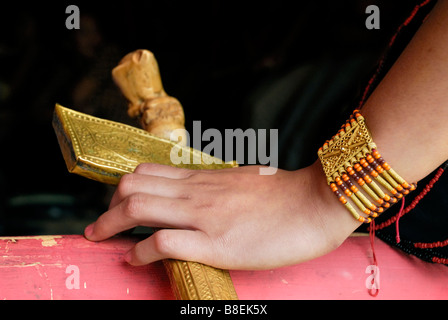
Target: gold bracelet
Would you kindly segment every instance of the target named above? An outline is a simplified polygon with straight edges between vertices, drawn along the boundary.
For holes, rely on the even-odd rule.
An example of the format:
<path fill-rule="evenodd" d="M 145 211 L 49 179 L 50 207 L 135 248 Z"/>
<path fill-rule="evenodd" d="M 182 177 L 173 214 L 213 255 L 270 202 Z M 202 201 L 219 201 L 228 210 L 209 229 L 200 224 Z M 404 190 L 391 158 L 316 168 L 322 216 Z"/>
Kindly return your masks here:
<path fill-rule="evenodd" d="M 416 188 L 416 183 L 409 184 L 390 167 L 377 150 L 377 146 L 373 141 L 371 134 L 367 127 L 364 119 L 359 110 L 355 110 L 348 120 L 331 140 L 327 140 L 319 150 L 318 155 L 327 179 L 327 183 L 339 200 L 353 216 L 357 220 L 364 223 L 369 223 L 393 204 Z M 353 181 L 357 183 L 365 193 L 360 191 Z M 359 209 L 364 215 L 360 214 L 355 207 Z M 351 199 L 347 200 L 344 194 Z"/>

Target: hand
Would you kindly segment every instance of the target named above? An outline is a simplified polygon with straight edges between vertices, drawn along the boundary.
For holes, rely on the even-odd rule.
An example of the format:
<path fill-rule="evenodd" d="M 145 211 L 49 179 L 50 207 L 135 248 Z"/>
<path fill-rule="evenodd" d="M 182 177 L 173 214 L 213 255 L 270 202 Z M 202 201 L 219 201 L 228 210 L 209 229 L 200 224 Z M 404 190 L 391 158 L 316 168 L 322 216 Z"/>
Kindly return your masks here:
<path fill-rule="evenodd" d="M 195 261 L 225 269 L 267 269 L 299 263 L 322 255 L 334 249 L 346 239 L 359 225 L 338 201 L 327 185 L 320 164 L 316 163 L 310 167 L 291 172 L 279 170 L 273 175 L 259 175 L 259 166 L 251 166 L 219 170 L 190 170 L 152 164 L 139 165 L 134 173 L 123 176 L 111 201 L 109 209 L 94 223 L 86 228 L 85 235 L 91 241 L 101 241 L 123 231 L 140 225 L 161 228 L 148 238 L 139 243 L 124 257 L 131 265 L 142 265 L 166 258 Z"/>

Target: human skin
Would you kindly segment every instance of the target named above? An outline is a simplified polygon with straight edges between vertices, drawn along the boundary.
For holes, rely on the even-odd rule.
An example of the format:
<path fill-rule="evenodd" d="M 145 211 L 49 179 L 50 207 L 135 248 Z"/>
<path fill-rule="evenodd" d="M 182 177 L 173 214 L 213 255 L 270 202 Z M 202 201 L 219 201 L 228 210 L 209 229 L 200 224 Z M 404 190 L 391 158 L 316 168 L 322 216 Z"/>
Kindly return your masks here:
<path fill-rule="evenodd" d="M 339 202 L 328 186 L 320 163 L 316 162 L 310 166 L 296 171 L 279 170 L 273 175 L 259 175 L 259 166 L 252 166 L 212 171 L 183 169 L 153 164 L 141 164 L 134 173 L 123 176 L 111 201 L 109 209 L 85 230 L 86 238 L 93 241 L 104 240 L 120 232 L 140 225 L 155 227 L 161 229 L 134 246 L 125 256 L 125 260 L 134 265 L 142 265 L 166 258 L 195 261 L 226 269 L 266 269 L 295 264 L 318 257 L 335 249 L 360 225 Z M 379 151 L 389 164 L 408 182 L 419 181 L 448 159 L 448 80 L 448 1 L 439 1 L 431 13 L 397 61 L 366 102 L 362 111 Z"/>

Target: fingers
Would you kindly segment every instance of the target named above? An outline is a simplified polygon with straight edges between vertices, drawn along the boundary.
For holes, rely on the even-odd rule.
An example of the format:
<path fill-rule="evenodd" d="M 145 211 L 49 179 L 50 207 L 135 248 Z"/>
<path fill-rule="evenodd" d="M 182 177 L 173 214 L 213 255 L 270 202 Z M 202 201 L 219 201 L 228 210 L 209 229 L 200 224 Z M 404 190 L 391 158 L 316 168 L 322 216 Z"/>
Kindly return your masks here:
<path fill-rule="evenodd" d="M 210 256 L 211 241 L 205 234 L 200 231 L 188 230 L 173 230 L 165 229 L 156 232 L 151 236 L 135 245 L 125 256 L 125 260 L 132 265 L 137 266 L 143 265 L 165 259 L 175 259 L 189 261 L 194 261 L 211 264 Z"/>
<path fill-rule="evenodd" d="M 198 211 L 208 207 L 211 199 L 215 199 L 215 195 L 220 193 L 222 186 L 218 183 L 219 179 L 214 175 L 220 170 L 192 170 L 176 168 L 157 164 L 142 164 L 137 167 L 134 173 L 123 176 L 111 201 L 109 209 L 94 222 L 85 229 L 85 235 L 88 240 L 95 241 L 101 241 L 109 238 L 119 233 L 137 226 L 145 226 L 165 229 L 157 232 L 152 236 L 136 245 L 129 253 L 128 258 L 129 262 L 134 265 L 146 264 L 157 260 L 169 258 L 207 262 L 206 260 L 213 256 L 213 250 L 205 249 L 211 247 L 210 240 L 206 234 L 202 232 L 201 219 Z"/>
<path fill-rule="evenodd" d="M 139 165 L 138 165 L 134 172 L 135 173 L 149 175 L 164 177 L 174 179 L 182 179 L 187 178 L 198 173 L 219 174 L 232 170 L 235 171 L 236 168 L 226 168 L 218 170 L 214 169 L 204 169 L 198 170 L 182 168 L 174 167 L 171 166 L 152 163 L 144 163 Z M 239 167 L 240 170 L 245 167 Z"/>
<path fill-rule="evenodd" d="M 182 181 L 161 176 L 157 176 L 142 174 L 128 174 L 123 176 L 110 202 L 109 209 L 113 208 L 130 195 L 137 193 L 144 193 L 162 197 L 175 198 L 189 198 L 185 191 Z"/>
<path fill-rule="evenodd" d="M 175 199 L 139 193 L 131 195 L 99 217 L 96 222 L 88 226 L 85 231 L 86 238 L 92 241 L 100 241 L 111 237 L 116 234 L 137 226 L 144 226 L 162 228 L 181 228 L 192 229 L 191 221 L 194 221 L 187 210 L 188 206 L 183 199 Z"/>
<path fill-rule="evenodd" d="M 144 164 L 137 167 L 134 173 L 123 176 L 110 202 L 109 210 L 98 218 L 97 222 L 86 228 L 85 234 L 88 239 L 94 241 L 101 241 L 121 232 L 137 226 L 146 226 L 162 228 L 179 228 L 194 229 L 195 218 L 188 212 L 194 212 L 191 208 L 195 205 L 189 201 L 193 188 L 187 178 L 198 175 L 193 170 L 181 169 L 155 164 Z M 204 189 L 204 184 L 200 185 Z"/>
<path fill-rule="evenodd" d="M 178 168 L 165 165 L 158 164 L 152 163 L 144 163 L 137 166 L 133 173 L 148 175 L 156 176 L 174 179 L 181 179 L 185 178 L 189 176 L 193 173 L 193 170 L 186 169 L 182 168 Z"/>
<path fill-rule="evenodd" d="M 165 197 L 178 198 L 186 198 L 186 194 L 182 194 L 182 184 L 178 180 L 186 178 L 193 174 L 192 170 L 178 168 L 152 163 L 139 164 L 132 174 L 127 174 L 122 177 L 112 198 L 109 207 L 111 209 L 131 194 L 138 193 L 146 193 Z"/>
<path fill-rule="evenodd" d="M 140 164 L 132 174 L 128 174 L 123 176 L 111 200 L 109 207 L 111 209 L 130 195 L 137 193 L 145 193 L 163 197 L 186 199 L 190 198 L 190 196 L 194 191 L 195 182 L 200 186 L 215 180 L 210 179 L 209 173 L 214 173 L 220 170 L 192 170 L 180 168 L 176 168 L 163 165 L 153 164 Z M 193 180 L 188 178 L 196 178 Z"/>

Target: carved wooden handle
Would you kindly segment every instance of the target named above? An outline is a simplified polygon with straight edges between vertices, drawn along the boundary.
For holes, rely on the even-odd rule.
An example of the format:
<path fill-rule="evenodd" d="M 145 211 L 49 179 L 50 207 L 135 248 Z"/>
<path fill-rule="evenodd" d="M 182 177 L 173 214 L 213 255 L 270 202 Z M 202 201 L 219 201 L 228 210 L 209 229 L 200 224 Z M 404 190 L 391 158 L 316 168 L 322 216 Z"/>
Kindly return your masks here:
<path fill-rule="evenodd" d="M 182 106 L 176 98 L 167 95 L 163 88 L 159 70 L 157 62 L 153 54 L 147 50 L 138 50 L 125 56 L 113 70 L 112 75 L 116 83 L 128 101 L 128 113 L 131 118 L 140 118 L 140 122 L 143 128 L 150 133 L 165 139 L 170 140 L 172 132 L 176 129 L 184 129 L 185 118 Z M 177 137 L 172 139 L 177 141 Z"/>

